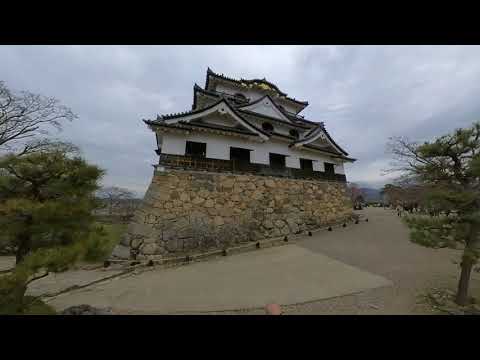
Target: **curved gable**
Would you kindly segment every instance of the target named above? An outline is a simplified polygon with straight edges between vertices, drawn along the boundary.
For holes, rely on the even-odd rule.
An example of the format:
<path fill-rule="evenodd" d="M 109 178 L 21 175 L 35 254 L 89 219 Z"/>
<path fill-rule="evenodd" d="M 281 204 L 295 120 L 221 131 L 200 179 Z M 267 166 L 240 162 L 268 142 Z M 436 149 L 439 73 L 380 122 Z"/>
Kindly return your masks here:
<path fill-rule="evenodd" d="M 245 105 L 239 106 L 238 109 L 244 110 L 260 114 L 279 119 L 286 122 L 291 123 L 291 121 L 282 111 L 278 106 L 271 98 L 271 97 L 267 95 L 261 98 L 260 98 L 255 101 Z"/>
<path fill-rule="evenodd" d="M 189 112 L 176 115 L 165 116 L 160 120 L 164 123 L 168 125 L 178 123 L 176 122 L 188 123 L 191 121 L 201 119 L 199 118 L 205 117 L 212 114 L 217 113 L 221 115 L 225 115 L 230 117 L 242 126 L 248 130 L 260 136 L 264 140 L 269 140 L 269 135 L 239 115 L 228 103 L 225 99 L 221 99 L 221 100 L 205 108 Z"/>
<path fill-rule="evenodd" d="M 291 144 L 295 147 L 300 147 L 306 145 L 323 145 L 327 144 L 337 151 L 341 154 L 348 155 L 348 153 L 343 150 L 340 146 L 338 146 L 328 133 L 324 127 L 318 126 L 310 131 L 302 138 Z"/>

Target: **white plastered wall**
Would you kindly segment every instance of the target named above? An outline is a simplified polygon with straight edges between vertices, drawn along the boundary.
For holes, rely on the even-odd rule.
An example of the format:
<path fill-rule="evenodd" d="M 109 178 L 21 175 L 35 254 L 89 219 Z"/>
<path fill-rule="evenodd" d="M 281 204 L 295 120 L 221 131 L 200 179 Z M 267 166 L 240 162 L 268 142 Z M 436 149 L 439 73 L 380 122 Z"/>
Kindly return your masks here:
<path fill-rule="evenodd" d="M 163 134 L 163 142 L 162 153 L 176 155 L 184 155 L 185 151 L 186 141 L 192 141 L 206 143 L 206 156 L 209 158 L 226 160 L 230 160 L 230 147 L 237 147 L 251 150 L 250 161 L 253 163 L 269 165 L 269 154 L 274 153 L 286 156 L 286 166 L 292 168 L 300 168 L 300 158 L 313 160 L 313 171 L 324 171 L 324 163 L 326 162 L 335 164 L 335 173 L 344 174 L 344 170 L 343 163 L 337 159 L 333 159 L 329 157 L 305 150 L 300 150 L 289 148 L 287 142 L 272 140 L 263 143 L 253 140 L 247 140 L 242 138 L 230 137 L 210 134 L 194 133 L 185 135 L 179 134 Z"/>
<path fill-rule="evenodd" d="M 163 134 L 159 133 L 157 137 L 162 138 L 163 147 L 162 145 L 161 151 L 162 153 L 174 155 L 185 155 L 185 148 L 186 140 L 184 134 Z"/>
<path fill-rule="evenodd" d="M 345 172 L 343 163 L 339 163 L 335 165 L 335 170 L 334 170 L 336 174 L 343 174 L 344 176 Z"/>

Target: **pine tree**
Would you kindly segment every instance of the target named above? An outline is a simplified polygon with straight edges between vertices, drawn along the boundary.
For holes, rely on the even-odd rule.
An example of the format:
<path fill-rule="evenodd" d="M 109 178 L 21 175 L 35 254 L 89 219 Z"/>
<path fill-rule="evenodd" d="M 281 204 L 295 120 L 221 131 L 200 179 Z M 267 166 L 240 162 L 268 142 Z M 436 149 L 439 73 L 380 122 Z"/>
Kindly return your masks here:
<path fill-rule="evenodd" d="M 87 235 L 94 220 L 92 212 L 98 205 L 93 193 L 99 188 L 98 182 L 104 172 L 96 166 L 90 165 L 69 147 L 60 146 L 50 151 L 37 153 L 22 157 L 10 155 L 0 159 L 0 170 L 3 174 L 0 178 L 0 225 L 9 239 L 17 249 L 16 258 L 18 264 L 31 251 L 44 246 L 61 245 L 66 245 L 72 242 L 75 234 Z"/>
<path fill-rule="evenodd" d="M 54 148 L 23 156 L 8 155 L 0 159 L 0 220 L 1 238 L 5 245 L 9 245 L 16 249 L 16 266 L 12 273 L 0 278 L 0 308 L 13 307 L 20 312 L 25 306 L 25 292 L 28 284 L 38 278 L 38 272 L 42 270 L 46 273 L 66 270 L 72 263 L 87 256 L 92 257 L 92 245 L 98 245 L 98 238 L 104 236 L 103 229 L 95 225 L 93 211 L 99 205 L 94 195 L 99 187 L 98 183 L 104 172 L 96 166 L 89 164 L 79 156 L 74 147 L 68 144 L 59 144 Z"/>
<path fill-rule="evenodd" d="M 466 129 L 457 129 L 451 134 L 439 137 L 433 141 L 420 144 L 410 142 L 404 139 L 393 139 L 391 149 L 396 159 L 393 170 L 402 171 L 403 179 L 424 186 L 427 206 L 434 208 L 438 212 L 451 215 L 443 215 L 438 217 L 422 216 L 412 216 L 404 218 L 411 231 L 411 241 L 424 246 L 436 248 L 441 247 L 447 247 L 456 248 L 459 244 L 463 249 L 461 264 L 461 271 L 456 298 L 457 305 L 466 305 L 468 301 L 468 287 L 471 273 L 480 256 L 480 122 Z"/>

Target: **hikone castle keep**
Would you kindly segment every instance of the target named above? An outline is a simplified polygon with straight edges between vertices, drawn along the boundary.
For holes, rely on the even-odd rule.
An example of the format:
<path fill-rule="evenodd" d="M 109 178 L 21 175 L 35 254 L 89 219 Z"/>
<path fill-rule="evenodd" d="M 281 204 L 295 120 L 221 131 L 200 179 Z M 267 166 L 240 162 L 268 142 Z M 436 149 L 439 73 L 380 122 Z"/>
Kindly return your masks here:
<path fill-rule="evenodd" d="M 327 131 L 324 123 L 307 120 L 299 114 L 309 103 L 290 97 L 275 85 L 264 79 L 238 80 L 217 74 L 208 68 L 204 88 L 194 84 L 192 110 L 177 114 L 164 115 L 144 122 L 155 134 L 159 161 L 154 167 L 153 178 L 142 203 L 120 244 L 114 250 L 111 258 L 128 259 L 165 258 L 197 254 L 215 249 L 226 249 L 243 243 L 299 234 L 331 224 L 346 221 L 352 217 L 353 210 L 346 189 L 345 163 L 356 161 L 338 145 Z"/>

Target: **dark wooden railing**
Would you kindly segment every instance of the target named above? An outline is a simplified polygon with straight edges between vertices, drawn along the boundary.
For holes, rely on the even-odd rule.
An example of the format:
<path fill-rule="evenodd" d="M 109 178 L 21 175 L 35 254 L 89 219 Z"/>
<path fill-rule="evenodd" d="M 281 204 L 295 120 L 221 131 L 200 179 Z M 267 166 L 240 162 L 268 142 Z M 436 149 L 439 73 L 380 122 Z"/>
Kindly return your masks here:
<path fill-rule="evenodd" d="M 247 163 L 243 161 L 233 160 L 224 160 L 200 157 L 164 154 L 160 154 L 159 159 L 159 164 L 168 168 L 205 171 L 220 172 L 228 172 L 242 174 L 251 174 L 267 176 L 285 177 L 303 179 L 315 179 L 329 181 L 347 182 L 344 174 L 332 174 L 316 171 L 291 168 L 273 168 L 267 165 Z"/>

